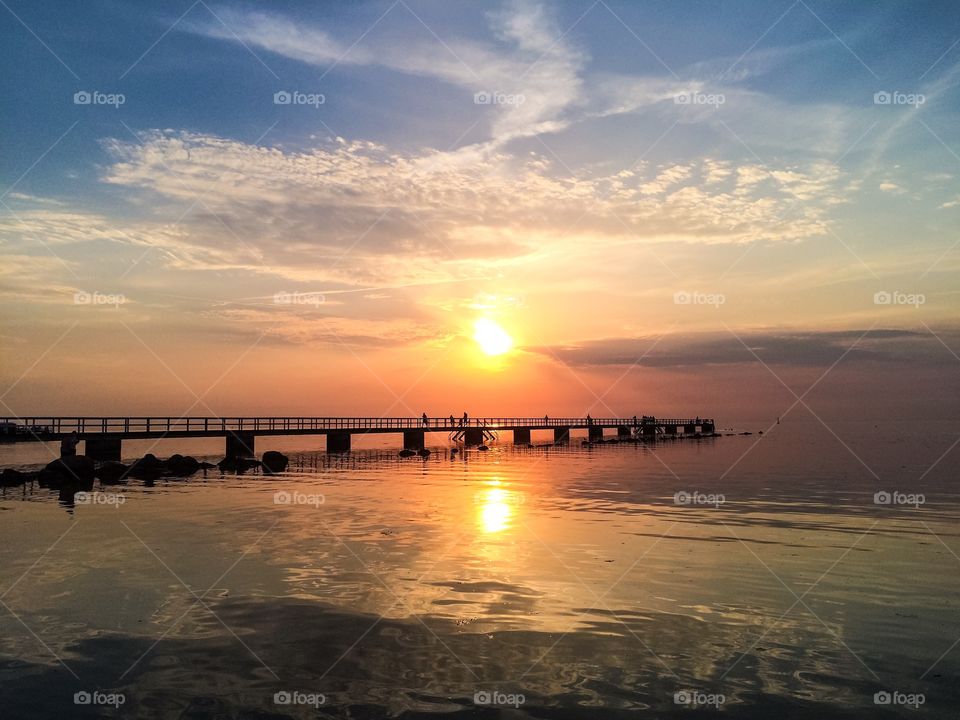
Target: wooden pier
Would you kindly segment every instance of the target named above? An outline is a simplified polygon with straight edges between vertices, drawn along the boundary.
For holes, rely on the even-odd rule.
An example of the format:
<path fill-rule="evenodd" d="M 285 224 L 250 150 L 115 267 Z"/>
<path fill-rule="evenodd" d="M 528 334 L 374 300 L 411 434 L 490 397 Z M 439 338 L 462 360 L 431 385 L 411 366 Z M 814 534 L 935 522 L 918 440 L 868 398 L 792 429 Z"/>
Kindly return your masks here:
<path fill-rule="evenodd" d="M 122 440 L 145 439 L 225 437 L 225 454 L 229 457 L 254 456 L 256 436 L 325 435 L 327 452 L 338 453 L 349 452 L 353 435 L 394 433 L 402 435 L 404 449 L 417 450 L 424 448 L 427 433 L 444 433 L 451 440 L 469 445 L 479 445 L 499 437 L 502 432 L 511 432 L 514 443 L 530 443 L 532 430 L 552 430 L 556 442 L 568 441 L 571 429 L 586 429 L 590 441 L 603 441 L 605 430 L 615 430 L 618 437 L 648 440 L 672 437 L 714 435 L 715 421 L 704 418 L 607 418 L 501 417 L 463 418 L 447 416 L 422 418 L 342 417 L 46 417 L 0 418 L 0 441 L 59 441 L 75 432 L 85 443 L 85 455 L 97 460 L 120 460 Z"/>

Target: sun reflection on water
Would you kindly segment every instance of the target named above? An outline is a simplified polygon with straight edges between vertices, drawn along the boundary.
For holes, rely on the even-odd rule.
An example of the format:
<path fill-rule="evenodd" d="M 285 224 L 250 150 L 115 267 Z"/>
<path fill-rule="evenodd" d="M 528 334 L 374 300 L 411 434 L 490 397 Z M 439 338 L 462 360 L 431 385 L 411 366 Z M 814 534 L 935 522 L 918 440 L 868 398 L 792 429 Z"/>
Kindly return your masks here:
<path fill-rule="evenodd" d="M 493 478 L 487 482 L 488 487 L 481 491 L 478 501 L 478 522 L 481 529 L 485 534 L 496 534 L 508 529 L 512 526 L 517 504 L 519 505 L 521 496 L 516 493 L 505 488 L 500 478 Z"/>

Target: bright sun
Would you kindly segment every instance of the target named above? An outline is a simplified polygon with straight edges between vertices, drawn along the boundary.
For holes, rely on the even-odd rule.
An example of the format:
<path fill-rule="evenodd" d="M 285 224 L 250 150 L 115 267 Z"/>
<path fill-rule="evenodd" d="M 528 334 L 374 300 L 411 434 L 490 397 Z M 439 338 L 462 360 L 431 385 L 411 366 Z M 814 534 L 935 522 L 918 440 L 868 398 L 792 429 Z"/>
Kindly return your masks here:
<path fill-rule="evenodd" d="M 474 325 L 474 339 L 486 355 L 494 356 L 503 354 L 512 348 L 513 342 L 510 336 L 501 326 L 491 319 L 487 318 L 479 318 Z"/>

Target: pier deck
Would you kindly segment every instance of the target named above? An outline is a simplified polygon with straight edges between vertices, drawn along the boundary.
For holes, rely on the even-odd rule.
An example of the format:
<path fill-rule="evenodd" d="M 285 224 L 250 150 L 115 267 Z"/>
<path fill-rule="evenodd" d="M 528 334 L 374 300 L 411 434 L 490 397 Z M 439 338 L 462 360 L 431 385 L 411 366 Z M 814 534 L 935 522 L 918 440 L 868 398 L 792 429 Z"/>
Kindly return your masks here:
<path fill-rule="evenodd" d="M 86 454 L 97 459 L 119 459 L 122 440 L 142 439 L 225 437 L 227 455 L 252 454 L 256 436 L 307 435 L 326 435 L 328 451 L 343 452 L 350 450 L 350 438 L 354 435 L 397 433 L 403 435 L 405 449 L 423 448 L 426 433 L 446 433 L 469 444 L 479 444 L 500 432 L 511 431 L 516 442 L 529 442 L 532 430 L 553 430 L 555 441 L 565 440 L 572 429 L 587 429 L 591 440 L 602 439 L 604 429 L 616 429 L 619 436 L 638 436 L 648 438 L 659 436 L 708 435 L 714 432 L 714 421 L 707 418 L 660 418 L 512 417 L 430 417 L 426 418 L 396 417 L 131 417 L 42 417 L 0 418 L 0 441 L 57 441 L 75 432 L 86 442 Z"/>

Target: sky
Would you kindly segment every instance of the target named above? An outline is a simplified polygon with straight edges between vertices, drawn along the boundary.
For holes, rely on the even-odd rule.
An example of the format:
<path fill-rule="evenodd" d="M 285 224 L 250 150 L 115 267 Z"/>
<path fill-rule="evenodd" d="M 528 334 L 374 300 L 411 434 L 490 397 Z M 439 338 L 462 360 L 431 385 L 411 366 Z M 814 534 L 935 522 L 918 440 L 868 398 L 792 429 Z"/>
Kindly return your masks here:
<path fill-rule="evenodd" d="M 34 3 L 0 2 L 0 154 L 0 414 L 317 415 L 572 415 L 695 414 L 729 420 L 953 417 L 960 384 L 960 125 L 960 17 L 953 2 L 533 2 L 138 2 Z"/>

